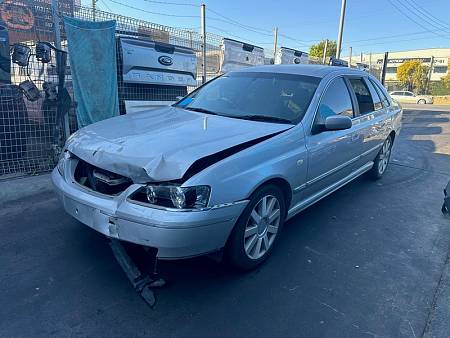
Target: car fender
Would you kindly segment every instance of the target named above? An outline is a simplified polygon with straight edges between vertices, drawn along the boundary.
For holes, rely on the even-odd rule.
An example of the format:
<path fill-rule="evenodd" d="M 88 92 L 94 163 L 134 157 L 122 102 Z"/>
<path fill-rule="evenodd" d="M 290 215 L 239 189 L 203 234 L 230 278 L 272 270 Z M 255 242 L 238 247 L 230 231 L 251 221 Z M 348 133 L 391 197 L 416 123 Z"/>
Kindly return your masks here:
<path fill-rule="evenodd" d="M 292 189 L 302 185 L 306 181 L 307 169 L 307 151 L 305 145 L 305 138 L 303 125 L 301 123 L 294 127 L 273 137 L 221 160 L 203 170 L 184 182 L 182 186 L 205 185 L 211 186 L 211 195 L 209 205 L 216 205 L 248 199 L 259 186 L 272 179 L 284 179 Z"/>

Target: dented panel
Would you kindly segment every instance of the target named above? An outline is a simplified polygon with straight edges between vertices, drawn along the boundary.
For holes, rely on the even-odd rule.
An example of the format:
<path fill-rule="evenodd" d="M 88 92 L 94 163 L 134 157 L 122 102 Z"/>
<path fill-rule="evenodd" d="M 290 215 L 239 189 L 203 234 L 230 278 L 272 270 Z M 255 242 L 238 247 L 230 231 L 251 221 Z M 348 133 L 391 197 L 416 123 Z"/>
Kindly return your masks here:
<path fill-rule="evenodd" d="M 69 139 L 66 146 L 69 151 L 86 162 L 98 167 L 130 178 L 136 183 L 144 183 L 158 181 L 168 181 L 181 179 L 194 162 L 207 156 L 215 154 L 238 145 L 284 131 L 293 126 L 288 124 L 277 124 L 243 120 L 219 116 L 212 116 L 172 107 L 164 107 L 159 109 L 122 116 L 99 122 L 81 129 Z"/>

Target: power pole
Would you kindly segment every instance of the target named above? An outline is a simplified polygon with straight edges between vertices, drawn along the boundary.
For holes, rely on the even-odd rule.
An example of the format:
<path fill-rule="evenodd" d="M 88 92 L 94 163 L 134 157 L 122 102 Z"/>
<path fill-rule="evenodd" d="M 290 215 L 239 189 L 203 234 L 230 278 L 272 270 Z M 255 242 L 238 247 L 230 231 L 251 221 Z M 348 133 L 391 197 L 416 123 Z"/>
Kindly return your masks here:
<path fill-rule="evenodd" d="M 274 50 L 273 54 L 274 62 L 275 63 L 276 54 L 277 50 L 277 45 L 278 31 L 278 27 L 275 27 L 274 30 Z"/>
<path fill-rule="evenodd" d="M 349 58 L 348 67 L 351 68 L 352 56 L 352 47 L 349 47 Z"/>
<path fill-rule="evenodd" d="M 360 63 L 363 63 L 363 52 L 360 52 Z"/>
<path fill-rule="evenodd" d="M 93 17 L 93 21 L 96 21 L 96 5 L 98 1 L 99 0 L 92 0 Z"/>
<path fill-rule="evenodd" d="M 388 60 L 388 52 L 385 52 L 383 62 L 383 66 L 381 76 L 381 82 L 383 85 L 384 87 L 385 83 L 385 78 L 387 66 Z"/>
<path fill-rule="evenodd" d="M 369 70 L 371 70 L 372 64 L 372 54 L 370 51 L 369 58 Z"/>
<path fill-rule="evenodd" d="M 337 45 L 336 54 L 336 58 L 339 59 L 340 57 L 341 50 L 342 46 L 342 40 L 344 24 L 345 16 L 346 4 L 346 0 L 341 0 L 341 10 L 339 27 Z"/>
<path fill-rule="evenodd" d="M 431 77 L 434 61 L 434 56 L 431 56 L 430 64 L 427 80 L 425 91 L 425 94 L 428 94 L 429 86 L 430 80 L 431 82 Z"/>
<path fill-rule="evenodd" d="M 206 81 L 206 24 L 205 20 L 206 12 L 206 8 L 205 4 L 201 4 L 201 29 L 202 49 L 202 83 L 203 85 Z"/>
<path fill-rule="evenodd" d="M 322 64 L 325 64 L 327 52 L 328 46 L 328 39 L 326 39 L 325 42 L 324 50 L 323 53 Z"/>

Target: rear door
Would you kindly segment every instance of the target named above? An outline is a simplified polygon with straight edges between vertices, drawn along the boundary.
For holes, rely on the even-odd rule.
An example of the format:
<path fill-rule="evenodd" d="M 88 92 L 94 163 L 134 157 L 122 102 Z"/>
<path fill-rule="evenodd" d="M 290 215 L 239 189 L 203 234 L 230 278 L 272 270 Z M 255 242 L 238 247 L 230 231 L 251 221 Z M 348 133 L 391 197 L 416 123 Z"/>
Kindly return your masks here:
<path fill-rule="evenodd" d="M 381 145 L 386 137 L 387 123 L 387 112 L 386 108 L 383 104 L 382 99 L 372 84 L 367 77 L 349 77 L 348 81 L 350 85 L 351 91 L 358 107 L 358 113 L 353 122 L 359 145 L 359 152 L 360 158 L 356 163 L 356 167 L 361 167 L 371 161 L 373 161 L 377 154 Z"/>
<path fill-rule="evenodd" d="M 307 139 L 306 143 L 308 151 L 308 175 L 304 196 L 307 198 L 319 193 L 323 190 L 351 173 L 355 159 L 359 154 L 358 136 L 354 127 L 348 130 L 332 131 L 323 130 L 323 124 L 326 117 L 334 115 L 345 115 L 353 118 L 355 113 L 353 104 L 347 84 L 343 77 L 338 77 L 332 80 L 324 92 L 318 107 L 312 127 L 311 134 Z"/>

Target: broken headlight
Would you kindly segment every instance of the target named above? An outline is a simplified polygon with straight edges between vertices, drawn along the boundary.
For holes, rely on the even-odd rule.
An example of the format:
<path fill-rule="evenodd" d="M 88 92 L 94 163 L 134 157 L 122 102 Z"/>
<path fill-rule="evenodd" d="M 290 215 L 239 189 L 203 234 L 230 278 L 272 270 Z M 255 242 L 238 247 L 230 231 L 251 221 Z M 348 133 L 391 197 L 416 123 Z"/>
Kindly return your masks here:
<path fill-rule="evenodd" d="M 70 157 L 70 153 L 69 152 L 65 150 L 66 151 L 61 152 L 57 165 L 58 172 L 63 176 L 64 176 L 65 167 L 66 159 L 67 161 Z"/>
<path fill-rule="evenodd" d="M 174 185 L 148 185 L 139 189 L 130 199 L 150 204 L 167 208 L 186 209 L 199 209 L 204 208 L 208 205 L 210 193 L 210 186 L 204 186 L 182 187 Z"/>

